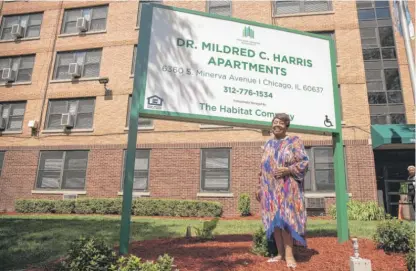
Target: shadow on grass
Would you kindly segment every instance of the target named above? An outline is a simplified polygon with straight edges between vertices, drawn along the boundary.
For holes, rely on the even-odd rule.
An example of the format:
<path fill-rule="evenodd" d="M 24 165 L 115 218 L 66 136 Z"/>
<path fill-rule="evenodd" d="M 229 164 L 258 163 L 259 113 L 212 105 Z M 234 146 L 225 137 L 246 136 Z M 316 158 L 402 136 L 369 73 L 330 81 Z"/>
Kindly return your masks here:
<path fill-rule="evenodd" d="M 314 229 L 307 231 L 306 236 L 306 238 L 321 237 L 337 237 L 337 230 L 335 229 L 322 229 L 316 228 L 318 229 Z"/>
<path fill-rule="evenodd" d="M 81 236 L 90 236 L 101 237 L 104 241 L 110 245 L 118 245 L 120 226 L 119 220 L 88 220 L 50 219 L 46 220 L 42 219 L 6 219 L 1 221 L 0 226 L 0 270 L 13 270 L 25 267 L 29 265 L 33 266 L 52 261 L 65 255 L 71 242 Z M 150 222 L 133 222 L 131 230 L 132 239 L 137 240 L 142 240 L 175 236 L 178 233 L 170 231 L 169 225 L 161 225 Z"/>

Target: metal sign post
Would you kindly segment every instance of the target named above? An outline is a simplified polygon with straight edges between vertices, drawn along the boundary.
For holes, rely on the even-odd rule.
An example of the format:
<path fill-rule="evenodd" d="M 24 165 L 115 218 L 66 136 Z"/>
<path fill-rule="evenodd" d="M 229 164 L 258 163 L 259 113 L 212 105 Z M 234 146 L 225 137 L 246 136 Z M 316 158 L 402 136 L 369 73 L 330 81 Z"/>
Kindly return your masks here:
<path fill-rule="evenodd" d="M 141 52 L 147 48 L 141 48 L 147 46 L 139 42 L 136 55 L 136 63 L 133 90 L 131 103 L 130 114 L 127 150 L 124 173 L 123 197 L 122 208 L 119 251 L 120 255 L 124 255 L 128 253 L 128 249 L 130 234 L 130 226 L 132 207 L 132 197 L 134 177 L 135 156 L 136 150 L 138 131 L 139 111 L 140 89 L 144 89 L 146 80 L 141 80 L 144 78 L 143 69 L 140 65 L 143 65 L 139 60 L 141 55 L 137 52 Z M 140 31 L 142 33 L 150 32 L 150 24 L 143 24 Z M 147 13 L 141 14 L 141 20 L 147 20 L 151 21 L 151 12 Z"/>
<path fill-rule="evenodd" d="M 342 133 L 341 112 L 341 102 L 339 90 L 338 88 L 337 71 L 336 65 L 332 64 L 333 88 L 337 90 L 334 96 L 334 103 L 336 108 L 335 112 L 336 122 L 336 127 L 340 127 L 337 133 L 332 133 L 333 150 L 334 168 L 335 187 L 336 193 L 336 205 L 337 233 L 338 241 L 341 243 L 348 241 L 349 237 L 347 208 L 347 197 L 346 178 L 345 159 L 343 137 Z M 333 41 L 331 41 L 330 49 L 331 53 L 331 59 L 336 59 L 335 53 L 336 49 Z"/>

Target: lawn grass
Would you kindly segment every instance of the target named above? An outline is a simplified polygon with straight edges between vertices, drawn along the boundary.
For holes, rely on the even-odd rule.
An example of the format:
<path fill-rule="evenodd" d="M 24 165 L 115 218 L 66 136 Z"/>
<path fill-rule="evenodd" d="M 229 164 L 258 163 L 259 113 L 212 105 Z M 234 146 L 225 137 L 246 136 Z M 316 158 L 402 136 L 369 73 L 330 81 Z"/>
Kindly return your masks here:
<path fill-rule="evenodd" d="M 118 245 L 120 226 L 120 216 L 114 216 L 40 215 L 24 215 L 14 216 L 0 215 L 0 270 L 17 270 L 31 264 L 39 264 L 51 261 L 65 255 L 71 241 L 82 235 L 101 237 L 109 244 Z M 187 226 L 201 226 L 204 220 L 194 219 L 138 218 L 133 216 L 131 226 L 131 239 L 136 241 L 172 237 L 180 237 L 185 235 Z M 214 234 L 251 234 L 261 226 L 261 222 L 257 220 L 220 220 Z M 336 220 L 309 220 L 307 227 L 307 236 L 336 236 Z M 377 222 L 349 221 L 351 236 L 356 237 L 371 238 L 376 228 Z"/>

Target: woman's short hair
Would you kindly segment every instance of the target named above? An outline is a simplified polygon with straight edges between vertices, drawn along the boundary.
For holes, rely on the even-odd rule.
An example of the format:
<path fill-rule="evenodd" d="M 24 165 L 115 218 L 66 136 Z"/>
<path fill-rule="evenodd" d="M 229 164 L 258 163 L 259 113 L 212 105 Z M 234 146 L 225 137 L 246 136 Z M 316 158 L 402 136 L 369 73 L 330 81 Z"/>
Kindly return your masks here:
<path fill-rule="evenodd" d="M 278 113 L 273 117 L 272 122 L 273 123 L 275 119 L 278 119 L 284 122 L 287 128 L 290 126 L 290 118 L 288 114 L 284 113 Z"/>

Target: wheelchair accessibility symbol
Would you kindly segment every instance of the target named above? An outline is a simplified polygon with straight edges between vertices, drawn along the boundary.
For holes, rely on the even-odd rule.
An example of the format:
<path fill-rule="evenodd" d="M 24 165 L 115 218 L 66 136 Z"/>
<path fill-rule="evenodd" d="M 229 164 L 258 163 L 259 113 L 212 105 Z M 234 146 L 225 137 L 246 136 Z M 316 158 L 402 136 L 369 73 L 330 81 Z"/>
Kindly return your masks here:
<path fill-rule="evenodd" d="M 331 121 L 326 114 L 325 117 L 324 123 L 325 127 L 332 127 L 333 125 Z"/>

